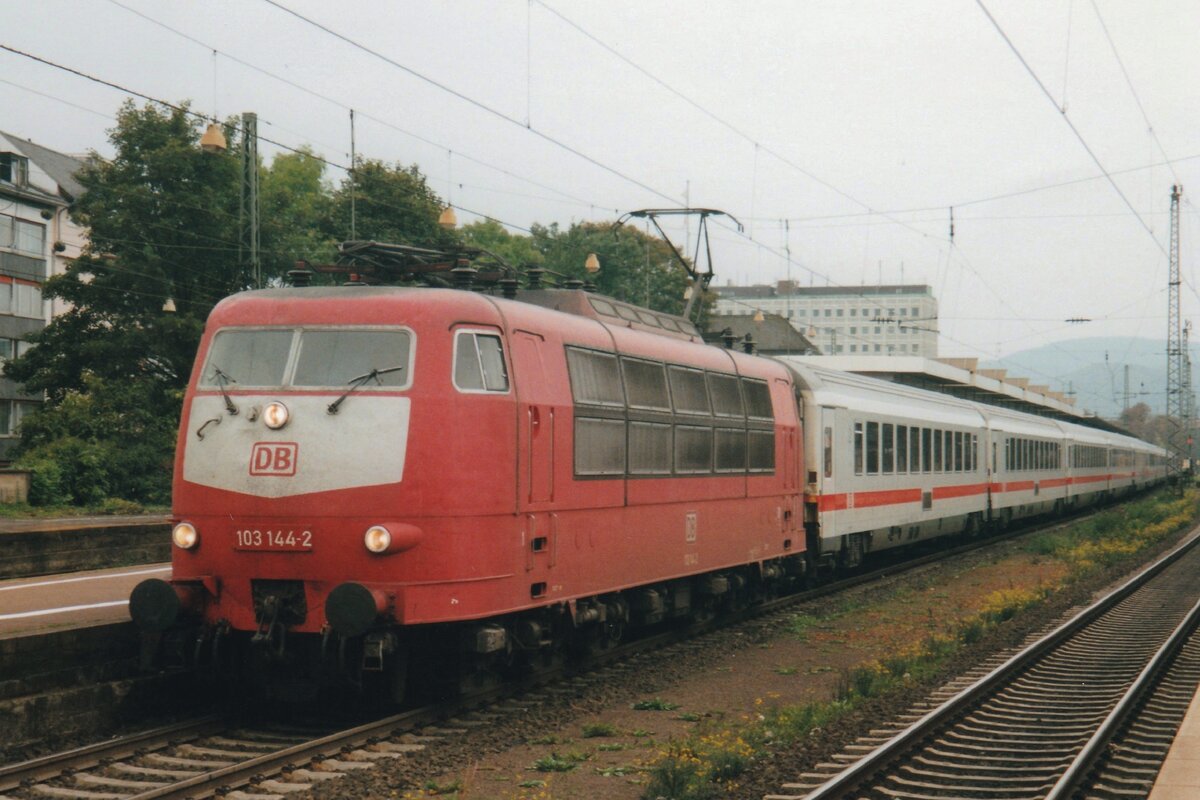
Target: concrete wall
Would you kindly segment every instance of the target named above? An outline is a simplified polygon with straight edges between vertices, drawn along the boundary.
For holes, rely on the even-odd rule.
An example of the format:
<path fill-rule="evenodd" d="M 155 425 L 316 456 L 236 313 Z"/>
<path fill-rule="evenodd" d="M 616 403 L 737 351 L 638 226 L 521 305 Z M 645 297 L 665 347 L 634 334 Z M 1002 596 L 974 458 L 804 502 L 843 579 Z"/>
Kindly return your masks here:
<path fill-rule="evenodd" d="M 170 561 L 170 526 L 163 522 L 36 532 L 0 532 L 0 579 L 6 579 L 141 564 Z"/>

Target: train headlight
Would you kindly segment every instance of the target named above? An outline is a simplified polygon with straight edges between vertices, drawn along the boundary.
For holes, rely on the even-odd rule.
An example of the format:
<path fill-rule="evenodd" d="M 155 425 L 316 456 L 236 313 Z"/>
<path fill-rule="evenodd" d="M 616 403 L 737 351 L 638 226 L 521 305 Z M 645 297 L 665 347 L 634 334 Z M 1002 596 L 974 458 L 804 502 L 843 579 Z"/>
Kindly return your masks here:
<path fill-rule="evenodd" d="M 392 541 L 392 537 L 390 531 L 385 527 L 381 525 L 373 525 L 364 533 L 364 545 L 371 553 L 384 553 L 390 548 Z"/>
<path fill-rule="evenodd" d="M 278 401 L 273 401 L 264 408 L 262 416 L 264 421 L 268 428 L 275 430 L 281 429 L 288 423 L 290 416 L 288 409 L 284 404 Z"/>
<path fill-rule="evenodd" d="M 199 534 L 192 524 L 185 522 L 181 522 L 175 526 L 172 532 L 172 540 L 175 545 L 181 549 L 188 550 L 192 549 L 199 543 Z"/>

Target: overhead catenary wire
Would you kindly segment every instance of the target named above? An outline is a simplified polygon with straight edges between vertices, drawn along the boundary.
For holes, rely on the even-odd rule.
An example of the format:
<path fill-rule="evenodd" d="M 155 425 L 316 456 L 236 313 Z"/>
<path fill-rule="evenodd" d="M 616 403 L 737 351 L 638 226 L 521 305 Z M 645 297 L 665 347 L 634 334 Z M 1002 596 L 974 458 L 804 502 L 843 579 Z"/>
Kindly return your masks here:
<path fill-rule="evenodd" d="M 342 109 L 347 112 L 351 107 L 348 103 L 286 77 L 273 72 L 244 59 L 215 47 L 210 44 L 127 5 L 117 0 L 107 0 L 112 4 L 156 26 L 180 37 L 207 50 L 214 50 L 227 59 L 257 73 Z M 457 157 L 517 180 L 557 194 L 583 205 L 595 204 L 562 190 L 517 173 L 503 167 L 459 151 L 453 151 Z M 361 109 L 355 109 L 356 115 L 422 143 L 441 150 L 451 149 L 443 143 L 435 141 Z"/>

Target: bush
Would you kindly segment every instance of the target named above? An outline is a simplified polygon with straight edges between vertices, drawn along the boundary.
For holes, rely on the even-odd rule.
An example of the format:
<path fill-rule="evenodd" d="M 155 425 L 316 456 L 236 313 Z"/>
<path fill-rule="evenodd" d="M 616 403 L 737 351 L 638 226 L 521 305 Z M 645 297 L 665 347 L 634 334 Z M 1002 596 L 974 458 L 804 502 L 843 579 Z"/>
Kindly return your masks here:
<path fill-rule="evenodd" d="M 73 437 L 65 437 L 25 452 L 16 463 L 17 468 L 31 470 L 30 505 L 70 504 L 81 505 L 96 505 L 108 496 L 110 488 L 109 460 L 107 450 L 103 445 L 85 442 Z"/>

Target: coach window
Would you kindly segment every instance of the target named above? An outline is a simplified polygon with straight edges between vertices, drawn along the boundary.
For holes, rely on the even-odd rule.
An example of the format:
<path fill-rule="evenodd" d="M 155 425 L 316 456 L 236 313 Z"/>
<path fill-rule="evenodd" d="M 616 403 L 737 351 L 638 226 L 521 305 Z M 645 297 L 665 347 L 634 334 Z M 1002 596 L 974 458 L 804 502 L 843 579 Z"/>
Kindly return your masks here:
<path fill-rule="evenodd" d="M 920 472 L 920 429 L 913 425 L 909 430 L 909 471 L 914 474 Z"/>
<path fill-rule="evenodd" d="M 735 376 L 712 373 L 708 373 L 708 382 L 713 411 L 719 417 L 744 417 L 743 404 L 738 380 Z"/>
<path fill-rule="evenodd" d="M 670 366 L 668 370 L 672 401 L 675 413 L 708 416 L 711 412 L 704 375 L 701 371 L 682 367 Z"/>
<path fill-rule="evenodd" d="M 829 478 L 833 476 L 833 440 L 832 427 L 827 426 L 824 429 L 823 440 L 824 477 Z"/>
<path fill-rule="evenodd" d="M 953 433 L 954 453 L 954 471 L 959 472 L 964 471 L 963 447 L 963 442 L 962 433 L 957 431 Z"/>
<path fill-rule="evenodd" d="M 574 400 L 578 403 L 620 407 L 624 407 L 624 399 L 616 355 L 569 347 L 566 349 L 568 369 Z"/>
<path fill-rule="evenodd" d="M 662 364 L 653 362 L 622 358 L 621 362 L 629 406 L 633 408 L 669 412 L 670 408 L 665 370 Z"/>
<path fill-rule="evenodd" d="M 879 474 L 879 422 L 868 422 L 867 427 L 866 448 L 867 474 Z"/>
<path fill-rule="evenodd" d="M 895 459 L 894 430 L 895 426 L 889 422 L 882 425 L 882 472 L 886 474 L 894 473 Z"/>
<path fill-rule="evenodd" d="M 862 422 L 854 422 L 854 470 L 856 475 L 863 475 L 864 455 L 864 431 Z"/>
<path fill-rule="evenodd" d="M 933 446 L 933 471 L 939 473 L 943 471 L 943 438 L 941 430 L 932 430 Z"/>
<path fill-rule="evenodd" d="M 896 432 L 896 471 L 903 474 L 907 472 L 908 460 L 908 427 L 903 425 L 898 425 Z"/>
<path fill-rule="evenodd" d="M 930 474 L 933 470 L 931 429 L 922 427 L 921 432 L 922 444 L 921 448 L 922 456 L 922 472 Z"/>
<path fill-rule="evenodd" d="M 970 461 L 970 468 L 972 472 L 976 471 L 979 467 L 978 462 L 978 436 L 972 433 L 971 438 Z"/>

